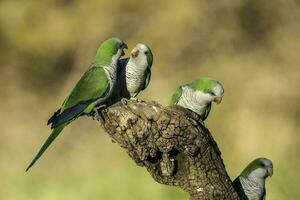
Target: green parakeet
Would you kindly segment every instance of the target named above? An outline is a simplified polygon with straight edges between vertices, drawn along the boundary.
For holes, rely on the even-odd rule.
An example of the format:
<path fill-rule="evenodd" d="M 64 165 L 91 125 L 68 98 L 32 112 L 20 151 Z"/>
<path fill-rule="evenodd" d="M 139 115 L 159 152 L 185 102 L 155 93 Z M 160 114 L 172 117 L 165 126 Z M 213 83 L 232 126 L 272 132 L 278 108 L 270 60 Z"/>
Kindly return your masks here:
<path fill-rule="evenodd" d="M 238 194 L 241 200 L 264 200 L 266 195 L 265 181 L 268 176 L 272 176 L 273 174 L 273 165 L 272 161 L 266 158 L 258 158 L 251 162 L 234 181 L 233 184 L 234 188 Z"/>
<path fill-rule="evenodd" d="M 135 46 L 131 52 L 130 58 L 120 59 L 118 64 L 120 67 L 120 75 L 118 78 L 118 86 L 120 86 L 119 94 L 120 98 L 127 98 L 136 97 L 140 91 L 144 90 L 148 85 L 150 81 L 151 75 L 151 68 L 153 61 L 153 55 L 149 47 L 144 44 L 140 43 Z"/>
<path fill-rule="evenodd" d="M 170 102 L 170 106 L 177 105 L 191 110 L 195 112 L 200 115 L 200 116 L 203 121 L 208 117 L 211 107 L 211 102 L 216 102 L 217 104 L 221 103 L 224 93 L 224 89 L 221 83 L 209 77 L 202 77 L 195 80 L 190 83 L 177 87 L 173 94 Z"/>
<path fill-rule="evenodd" d="M 64 128 L 64 127 L 77 118 L 82 115 L 91 113 L 96 106 L 99 107 L 104 106 L 113 93 L 115 89 L 117 77 L 117 62 L 124 53 L 123 49 L 128 47 L 120 38 L 113 37 L 108 39 L 101 44 L 97 51 L 94 61 L 75 86 L 58 111 L 50 118 L 48 122 L 53 130 L 40 149 L 26 170 L 27 171 L 30 169 Z"/>

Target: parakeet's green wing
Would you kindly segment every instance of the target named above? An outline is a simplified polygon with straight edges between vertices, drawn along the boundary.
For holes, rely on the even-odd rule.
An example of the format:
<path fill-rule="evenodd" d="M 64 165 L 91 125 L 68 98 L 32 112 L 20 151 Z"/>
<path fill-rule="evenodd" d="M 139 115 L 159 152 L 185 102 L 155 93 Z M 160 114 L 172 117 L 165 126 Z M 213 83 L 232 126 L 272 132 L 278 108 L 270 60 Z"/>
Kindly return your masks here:
<path fill-rule="evenodd" d="M 103 98 L 109 89 L 109 81 L 107 77 L 103 68 L 101 67 L 91 67 L 82 77 L 76 85 L 70 94 L 63 103 L 60 114 L 57 115 L 52 121 L 52 129 L 59 126 L 74 119 L 84 112 L 88 111 L 89 113 L 94 107 L 93 103 L 100 98 Z"/>
<path fill-rule="evenodd" d="M 151 76 L 151 69 L 149 68 L 147 68 L 146 72 L 147 76 L 146 74 L 146 79 L 143 87 L 142 90 L 146 89 L 150 82 Z"/>
<path fill-rule="evenodd" d="M 204 121 L 208 116 L 210 112 L 211 108 L 211 101 L 207 106 L 205 110 L 204 116 L 203 116 L 202 120 Z"/>
<path fill-rule="evenodd" d="M 66 110 L 68 108 L 72 107 L 82 101 L 86 101 L 95 98 L 99 98 L 103 96 L 109 88 L 109 81 L 107 77 L 103 67 L 91 67 L 82 77 L 71 92 L 69 96 L 67 97 L 62 106 L 62 111 Z"/>
<path fill-rule="evenodd" d="M 182 94 L 182 88 L 180 87 L 178 87 L 173 94 L 170 102 L 170 106 L 177 104 Z"/>
<path fill-rule="evenodd" d="M 238 176 L 233 182 L 233 186 L 234 188 L 241 200 L 246 200 L 248 199 L 245 193 L 239 178 Z"/>

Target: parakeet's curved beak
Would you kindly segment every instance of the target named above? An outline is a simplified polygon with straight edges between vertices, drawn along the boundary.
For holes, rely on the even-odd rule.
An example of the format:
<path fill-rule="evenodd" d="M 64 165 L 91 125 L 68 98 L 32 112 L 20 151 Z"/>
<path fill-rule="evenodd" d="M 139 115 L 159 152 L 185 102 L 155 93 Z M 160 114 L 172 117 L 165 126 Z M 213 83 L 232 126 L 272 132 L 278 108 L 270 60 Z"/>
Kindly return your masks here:
<path fill-rule="evenodd" d="M 220 104 L 222 100 L 222 97 L 215 97 L 213 101 L 218 104 Z"/>
<path fill-rule="evenodd" d="M 273 167 L 269 167 L 267 170 L 267 172 L 268 176 L 272 177 L 273 173 Z"/>
<path fill-rule="evenodd" d="M 131 52 L 131 56 L 134 58 L 138 56 L 139 52 L 138 48 L 135 47 Z"/>

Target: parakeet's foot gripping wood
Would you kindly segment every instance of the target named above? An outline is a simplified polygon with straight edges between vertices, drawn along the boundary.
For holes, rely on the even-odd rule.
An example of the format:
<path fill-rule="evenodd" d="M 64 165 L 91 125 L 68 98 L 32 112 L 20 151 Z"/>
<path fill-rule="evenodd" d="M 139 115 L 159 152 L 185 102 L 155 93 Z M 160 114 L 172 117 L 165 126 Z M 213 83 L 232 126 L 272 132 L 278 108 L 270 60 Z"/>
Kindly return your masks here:
<path fill-rule="evenodd" d="M 239 199 L 232 186 L 232 183 L 227 173 L 221 157 L 221 153 L 218 148 L 208 129 L 204 125 L 197 114 L 179 107 L 168 108 L 162 106 L 155 102 L 147 102 L 132 100 L 128 100 L 125 105 L 121 101 L 101 112 L 105 120 L 97 119 L 103 126 L 112 139 L 118 143 L 138 165 L 146 168 L 151 175 L 157 182 L 168 185 L 177 186 L 189 193 L 191 200 L 201 199 L 202 200 Z"/>

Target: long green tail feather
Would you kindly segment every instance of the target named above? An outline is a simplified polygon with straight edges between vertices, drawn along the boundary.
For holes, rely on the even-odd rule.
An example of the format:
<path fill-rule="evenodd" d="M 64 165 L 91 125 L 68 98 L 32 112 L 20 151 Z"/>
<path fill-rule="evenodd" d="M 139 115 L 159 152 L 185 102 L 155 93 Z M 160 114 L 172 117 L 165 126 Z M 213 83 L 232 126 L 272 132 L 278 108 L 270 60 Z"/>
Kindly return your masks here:
<path fill-rule="evenodd" d="M 54 129 L 53 130 L 50 135 L 44 143 L 32 161 L 26 169 L 27 172 L 36 162 L 42 155 L 50 145 L 63 129 L 65 126 L 65 124 L 63 124 L 58 127 Z"/>

